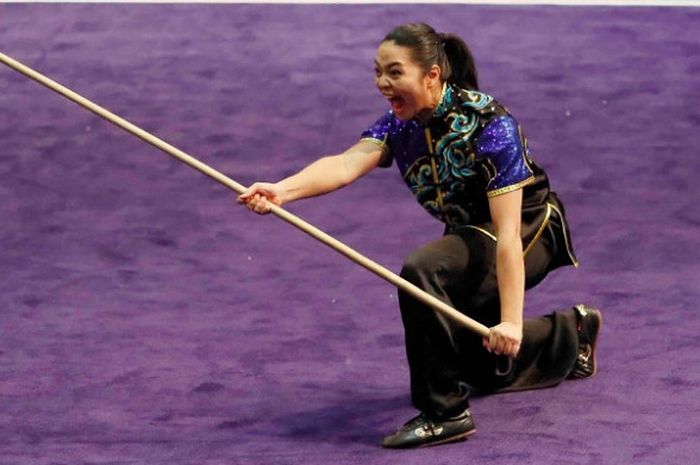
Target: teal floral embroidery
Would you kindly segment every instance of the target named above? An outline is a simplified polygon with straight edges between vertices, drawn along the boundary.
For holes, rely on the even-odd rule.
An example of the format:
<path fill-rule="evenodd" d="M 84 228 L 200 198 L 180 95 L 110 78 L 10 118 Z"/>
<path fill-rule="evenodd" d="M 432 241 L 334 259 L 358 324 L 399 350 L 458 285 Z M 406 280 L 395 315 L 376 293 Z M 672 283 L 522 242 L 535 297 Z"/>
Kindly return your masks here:
<path fill-rule="evenodd" d="M 480 92 L 474 91 L 467 91 L 466 93 L 468 100 L 463 101 L 461 106 L 465 108 L 471 108 L 475 109 L 480 110 L 484 108 L 493 101 L 493 97 L 489 95 Z"/>

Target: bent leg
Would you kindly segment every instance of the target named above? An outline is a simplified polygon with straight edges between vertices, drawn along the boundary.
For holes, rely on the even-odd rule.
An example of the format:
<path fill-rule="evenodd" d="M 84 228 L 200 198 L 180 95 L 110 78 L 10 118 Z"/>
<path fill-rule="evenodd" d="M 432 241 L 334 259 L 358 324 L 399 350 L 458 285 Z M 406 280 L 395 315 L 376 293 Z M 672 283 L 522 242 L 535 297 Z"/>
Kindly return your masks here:
<path fill-rule="evenodd" d="M 523 338 L 520 351 L 513 361 L 511 371 L 505 376 L 496 375 L 496 369 L 503 364 L 504 359 L 489 354 L 480 347 L 480 341 L 465 339 L 463 351 L 472 353 L 465 371 L 467 382 L 481 390 L 501 392 L 542 388 L 557 385 L 567 377 L 575 363 L 578 349 L 577 318 L 575 310 L 571 309 L 567 311 L 560 311 L 536 318 L 525 319 L 523 323 Z M 547 275 L 551 256 L 549 242 L 543 237 L 533 248 L 525 259 L 526 281 L 527 288 L 533 287 Z M 492 279 L 486 279 L 476 298 L 485 299 L 478 308 L 484 315 L 481 319 L 492 317 L 491 325 L 495 323 L 494 319 L 500 312 L 498 299 L 494 295 L 494 289 L 485 289 L 484 286 L 496 286 Z"/>
<path fill-rule="evenodd" d="M 559 311 L 537 318 L 524 320 L 523 337 L 520 351 L 512 363 L 511 371 L 500 377 L 495 371 L 503 361 L 480 348 L 478 341 L 471 341 L 470 348 L 474 355 L 470 358 L 470 362 L 465 374 L 465 380 L 471 385 L 484 392 L 504 392 L 552 387 L 563 381 L 570 372 L 576 360 L 578 346 L 577 319 L 574 309 L 567 311 Z"/>
<path fill-rule="evenodd" d="M 447 416 L 464 410 L 468 405 L 469 386 L 463 380 L 464 357 L 470 355 L 461 353 L 461 340 L 469 336 L 469 331 L 454 323 L 413 297 L 400 291 L 399 298 L 405 334 L 407 356 L 410 370 L 412 403 L 421 411 L 438 416 Z M 490 248 L 480 233 L 476 232 L 469 239 L 453 234 L 446 235 L 416 250 L 407 258 L 401 273 L 402 277 L 451 306 L 461 310 L 465 301 L 481 287 L 481 282 L 488 273 L 489 264 L 484 261 L 484 250 Z"/>
<path fill-rule="evenodd" d="M 399 292 L 400 307 L 405 330 L 406 348 L 410 371 L 412 403 L 421 411 L 438 416 L 452 415 L 468 407 L 470 386 L 485 391 L 508 391 L 541 388 L 555 385 L 564 380 L 574 366 L 578 349 L 577 320 L 575 311 L 560 312 L 524 321 L 522 345 L 509 373 L 503 377 L 495 373 L 504 359 L 486 351 L 482 346 L 481 337 L 454 323 L 406 293 Z M 418 249 L 408 257 L 402 271 L 402 277 L 467 315 L 491 327 L 500 321 L 500 308 L 495 263 L 495 241 L 473 230 L 446 235 Z M 543 237 L 531 250 L 525 259 L 526 287 L 533 287 L 547 275 L 551 256 L 549 242 Z"/>

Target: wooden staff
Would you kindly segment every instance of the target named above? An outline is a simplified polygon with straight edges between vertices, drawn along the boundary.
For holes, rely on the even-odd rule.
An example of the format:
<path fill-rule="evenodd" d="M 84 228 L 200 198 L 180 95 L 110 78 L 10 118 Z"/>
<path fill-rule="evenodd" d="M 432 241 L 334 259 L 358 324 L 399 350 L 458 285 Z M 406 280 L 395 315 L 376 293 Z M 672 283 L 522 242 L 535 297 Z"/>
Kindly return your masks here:
<path fill-rule="evenodd" d="M 240 194 L 247 190 L 244 186 L 184 152 L 69 89 L 0 52 L 0 62 L 56 92 L 177 159 Z M 305 221 L 272 203 L 270 212 L 342 254 L 354 262 L 374 273 L 449 318 L 482 336 L 488 337 L 489 329 L 482 324 L 468 317 L 382 266 L 366 257 Z"/>

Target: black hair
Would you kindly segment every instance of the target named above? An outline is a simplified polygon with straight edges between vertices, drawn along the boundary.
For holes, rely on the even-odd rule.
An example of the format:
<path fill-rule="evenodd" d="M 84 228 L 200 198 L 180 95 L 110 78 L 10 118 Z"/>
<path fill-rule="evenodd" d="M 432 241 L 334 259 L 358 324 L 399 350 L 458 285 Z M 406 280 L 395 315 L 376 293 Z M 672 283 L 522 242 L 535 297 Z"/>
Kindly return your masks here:
<path fill-rule="evenodd" d="M 383 42 L 392 41 L 397 45 L 409 48 L 414 61 L 427 73 L 433 65 L 438 65 L 442 71 L 441 79 L 462 88 L 478 90 L 477 72 L 472 54 L 465 42 L 457 35 L 450 33 L 438 33 L 430 26 L 424 23 L 408 23 L 395 28 L 384 37 Z"/>

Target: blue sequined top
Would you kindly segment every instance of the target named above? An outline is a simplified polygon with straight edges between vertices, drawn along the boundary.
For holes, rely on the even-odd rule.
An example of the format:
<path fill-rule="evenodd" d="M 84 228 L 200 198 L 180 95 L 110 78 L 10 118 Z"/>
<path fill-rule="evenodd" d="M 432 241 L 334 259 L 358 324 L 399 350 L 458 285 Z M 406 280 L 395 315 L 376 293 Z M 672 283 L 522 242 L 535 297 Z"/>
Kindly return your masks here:
<path fill-rule="evenodd" d="M 447 224 L 448 230 L 466 227 L 474 227 L 495 239 L 488 202 L 488 198 L 523 188 L 523 218 L 522 227 L 524 246 L 531 244 L 549 227 L 565 247 L 568 256 L 563 256 L 561 262 L 577 263 L 571 247 L 562 206 L 554 193 L 550 192 L 548 179 L 544 171 L 532 160 L 525 137 L 518 123 L 509 112 L 490 95 L 445 83 L 440 101 L 428 121 L 422 122 L 416 118 L 403 122 L 390 109 L 362 134 L 362 139 L 376 143 L 382 147 L 383 155 L 380 166 L 388 167 L 395 161 L 406 183 L 421 205 L 433 216 Z M 550 225 L 551 218 L 557 220 Z"/>
<path fill-rule="evenodd" d="M 490 96 L 480 92 L 464 90 L 445 84 L 443 88 L 442 97 L 430 120 L 424 124 L 415 118 L 409 121 L 402 121 L 390 110 L 362 134 L 362 139 L 376 142 L 384 148 L 383 166 L 388 166 L 394 159 L 409 188 L 423 207 L 435 217 L 447 223 L 467 223 L 486 212 L 468 211 L 470 206 L 485 206 L 488 196 L 494 196 L 521 188 L 535 181 L 527 144 L 516 120 Z"/>

